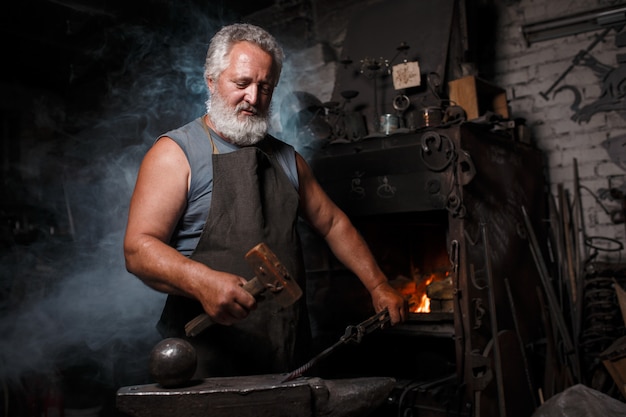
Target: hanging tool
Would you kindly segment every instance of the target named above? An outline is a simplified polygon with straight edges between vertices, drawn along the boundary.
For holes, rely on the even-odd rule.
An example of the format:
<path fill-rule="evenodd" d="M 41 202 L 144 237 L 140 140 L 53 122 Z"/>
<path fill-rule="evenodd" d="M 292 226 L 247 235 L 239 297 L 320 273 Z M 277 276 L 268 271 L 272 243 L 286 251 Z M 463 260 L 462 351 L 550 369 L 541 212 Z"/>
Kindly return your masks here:
<path fill-rule="evenodd" d="M 357 325 L 349 325 L 346 329 L 344 335 L 334 344 L 320 353 L 308 362 L 287 375 L 281 382 L 288 382 L 302 375 L 323 359 L 329 355 L 342 345 L 350 343 L 359 344 L 365 335 L 369 334 L 378 329 L 386 328 L 390 322 L 390 318 L 388 310 L 386 308 Z"/>
<path fill-rule="evenodd" d="M 545 100 L 549 100 L 549 95 L 556 87 L 580 62 L 584 57 L 587 54 L 599 43 L 602 42 L 612 28 L 613 27 L 609 27 L 604 30 L 601 34 L 595 36 L 594 40 L 586 49 L 579 51 L 572 61 L 570 65 L 558 78 L 545 92 L 541 92 L 539 93 Z"/>

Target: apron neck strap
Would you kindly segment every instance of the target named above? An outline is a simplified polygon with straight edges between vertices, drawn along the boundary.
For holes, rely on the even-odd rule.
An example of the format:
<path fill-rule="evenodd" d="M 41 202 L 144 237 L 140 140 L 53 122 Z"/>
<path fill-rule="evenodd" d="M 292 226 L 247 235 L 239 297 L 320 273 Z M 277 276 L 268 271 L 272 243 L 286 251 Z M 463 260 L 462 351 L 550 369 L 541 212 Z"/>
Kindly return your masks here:
<path fill-rule="evenodd" d="M 202 117 L 200 121 L 202 125 L 202 126 L 206 133 L 210 142 L 211 142 L 212 149 L 212 153 L 214 154 L 218 154 L 220 153 L 214 141 L 210 131 L 205 121 L 205 117 Z"/>

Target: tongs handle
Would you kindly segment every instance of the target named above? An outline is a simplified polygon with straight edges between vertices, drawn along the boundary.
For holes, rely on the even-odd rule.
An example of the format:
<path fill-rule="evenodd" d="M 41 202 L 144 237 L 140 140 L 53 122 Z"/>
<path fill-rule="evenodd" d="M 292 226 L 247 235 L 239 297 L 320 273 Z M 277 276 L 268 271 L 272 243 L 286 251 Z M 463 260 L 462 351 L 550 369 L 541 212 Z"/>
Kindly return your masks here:
<path fill-rule="evenodd" d="M 285 382 L 290 381 L 302 375 L 322 359 L 329 355 L 340 346 L 349 342 L 360 343 L 364 336 L 376 330 L 385 328 L 390 323 L 390 317 L 387 308 L 374 315 L 362 322 L 356 325 L 351 325 L 347 327 L 343 336 L 334 344 L 320 353 L 308 362 L 287 375 L 281 382 Z"/>
<path fill-rule="evenodd" d="M 356 343 L 360 343 L 363 337 L 378 329 L 382 329 L 388 326 L 390 322 L 390 317 L 387 307 L 374 315 L 362 322 L 356 325 L 351 325 L 347 327 L 344 334 L 341 339 L 342 342 L 352 341 Z"/>

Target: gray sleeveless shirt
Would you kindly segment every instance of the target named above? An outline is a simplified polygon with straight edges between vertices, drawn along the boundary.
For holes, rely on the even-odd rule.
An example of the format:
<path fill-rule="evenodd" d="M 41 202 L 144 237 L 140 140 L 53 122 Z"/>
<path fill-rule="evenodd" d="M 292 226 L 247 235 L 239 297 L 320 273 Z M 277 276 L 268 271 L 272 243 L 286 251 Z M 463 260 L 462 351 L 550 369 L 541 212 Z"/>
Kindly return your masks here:
<path fill-rule="evenodd" d="M 207 219 L 211 203 L 213 186 L 212 145 L 203 126 L 203 116 L 177 129 L 168 132 L 160 136 L 157 140 L 164 136 L 169 137 L 180 146 L 186 156 L 190 166 L 191 174 L 190 188 L 187 197 L 187 208 L 178 223 L 171 238 L 170 245 L 186 256 L 190 256 L 197 245 L 204 225 Z M 273 141 L 278 145 L 272 150 L 275 157 L 291 182 L 297 190 L 299 186 L 295 155 L 295 150 L 291 145 L 278 141 Z M 240 148 L 236 145 L 230 144 L 213 132 L 210 133 L 219 153 L 230 153 Z"/>

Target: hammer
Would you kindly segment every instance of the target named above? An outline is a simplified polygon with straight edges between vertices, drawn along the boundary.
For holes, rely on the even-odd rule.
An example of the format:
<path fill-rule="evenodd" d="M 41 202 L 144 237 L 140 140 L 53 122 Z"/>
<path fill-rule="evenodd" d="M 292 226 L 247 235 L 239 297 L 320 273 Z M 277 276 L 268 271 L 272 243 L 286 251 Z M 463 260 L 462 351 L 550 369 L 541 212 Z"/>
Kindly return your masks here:
<path fill-rule="evenodd" d="M 298 284 L 291 276 L 284 266 L 280 263 L 275 254 L 269 249 L 265 243 L 260 243 L 246 253 L 245 258 L 249 265 L 255 273 L 255 277 L 242 286 L 247 291 L 256 298 L 263 294 L 267 293 L 271 295 L 271 298 L 281 306 L 286 307 L 297 301 L 302 295 L 302 291 Z M 197 335 L 212 325 L 213 323 L 210 317 L 205 312 L 194 318 L 185 325 L 185 332 L 188 337 L 192 337 Z"/>

